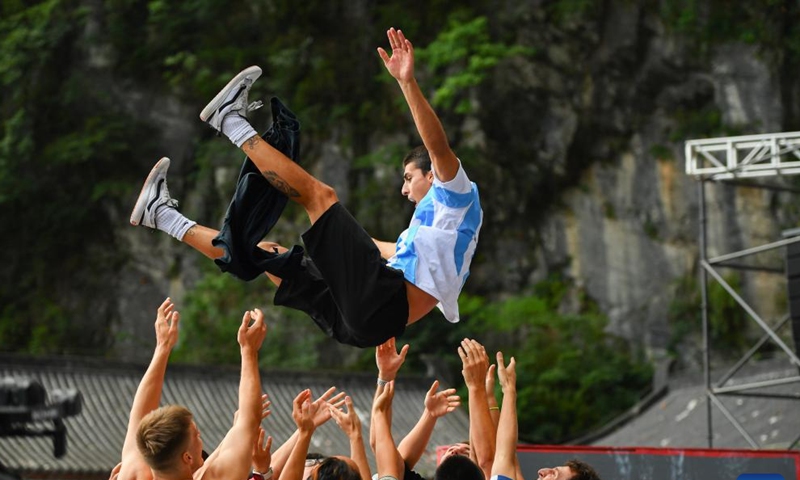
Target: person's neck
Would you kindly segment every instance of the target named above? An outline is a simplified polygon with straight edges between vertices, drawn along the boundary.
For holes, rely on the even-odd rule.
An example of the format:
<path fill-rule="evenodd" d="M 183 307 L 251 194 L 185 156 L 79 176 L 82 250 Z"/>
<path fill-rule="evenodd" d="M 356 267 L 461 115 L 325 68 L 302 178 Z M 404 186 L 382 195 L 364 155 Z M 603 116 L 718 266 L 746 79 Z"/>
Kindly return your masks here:
<path fill-rule="evenodd" d="M 157 472 L 153 471 L 153 480 L 193 480 L 193 475 L 187 471 L 171 472 Z"/>

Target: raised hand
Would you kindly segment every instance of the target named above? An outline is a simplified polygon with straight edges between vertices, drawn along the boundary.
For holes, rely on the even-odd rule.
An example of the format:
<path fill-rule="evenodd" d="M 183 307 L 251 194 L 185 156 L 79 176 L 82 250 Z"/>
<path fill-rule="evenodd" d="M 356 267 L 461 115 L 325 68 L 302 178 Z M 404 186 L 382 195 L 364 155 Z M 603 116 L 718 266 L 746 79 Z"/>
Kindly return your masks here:
<path fill-rule="evenodd" d="M 516 383 L 515 360 L 512 356 L 507 366 L 505 366 L 502 352 L 497 352 L 496 356 L 497 360 L 497 371 L 501 387 L 504 393 L 511 390 L 516 390 Z"/>
<path fill-rule="evenodd" d="M 178 325 L 181 316 L 168 296 L 158 309 L 155 324 L 155 328 L 157 348 L 165 348 L 170 351 L 176 345 L 178 338 Z"/>
<path fill-rule="evenodd" d="M 261 427 L 259 427 L 259 434 L 253 446 L 252 461 L 252 466 L 254 470 L 260 473 L 264 473 L 268 471 L 271 465 L 271 448 L 273 439 L 272 436 L 266 436 L 265 430 Z"/>
<path fill-rule="evenodd" d="M 332 405 L 337 408 L 340 408 L 344 403 L 345 392 L 340 392 L 332 397 L 331 396 L 336 389 L 336 386 L 330 388 L 313 402 L 315 413 L 313 420 L 316 428 L 327 422 L 331 417 L 329 409 L 327 407 L 328 404 Z"/>
<path fill-rule="evenodd" d="M 403 364 L 406 356 L 409 349 L 409 345 L 404 345 L 401 350 L 397 353 L 395 338 L 391 338 L 376 348 L 375 356 L 377 365 L 379 372 L 379 378 L 386 381 L 391 381 L 395 379 L 398 371 Z"/>
<path fill-rule="evenodd" d="M 437 393 L 439 386 L 439 381 L 435 380 L 426 395 L 424 403 L 425 408 L 432 417 L 437 418 L 441 417 L 455 410 L 460 404 L 460 398 L 456 393 L 456 388 L 447 389 Z"/>
<path fill-rule="evenodd" d="M 259 350 L 266 335 L 267 328 L 264 322 L 264 316 L 262 311 L 256 308 L 250 311 L 246 311 L 243 316 L 242 322 L 237 335 L 237 340 L 242 350 L 246 349 Z"/>
<path fill-rule="evenodd" d="M 413 46 L 410 41 L 406 39 L 403 32 L 392 27 L 387 31 L 387 35 L 392 52 L 390 56 L 383 48 L 378 47 L 378 52 L 388 72 L 399 82 L 407 82 L 414 79 L 414 51 Z"/>
<path fill-rule="evenodd" d="M 268 417 L 271 413 L 270 407 L 272 403 L 268 400 L 268 396 L 266 393 L 261 396 L 262 405 L 261 408 L 261 419 L 262 421 Z M 238 408 L 234 413 L 233 422 L 234 426 L 237 423 L 239 412 Z"/>
<path fill-rule="evenodd" d="M 391 406 L 394 393 L 394 382 L 390 381 L 385 385 L 378 387 L 378 391 L 373 403 L 373 409 L 372 407 L 373 414 L 380 413 L 386 413 L 391 411 Z"/>
<path fill-rule="evenodd" d="M 261 419 L 262 421 L 268 417 L 271 413 L 270 406 L 271 408 L 271 402 L 268 398 L 268 394 L 264 393 L 261 397 L 262 404 L 261 409 Z"/>
<path fill-rule="evenodd" d="M 490 364 L 486 374 L 485 381 L 485 387 L 487 398 L 494 398 L 495 394 L 495 386 L 496 364 Z"/>
<path fill-rule="evenodd" d="M 302 431 L 313 431 L 315 427 L 313 419 L 315 412 L 312 411 L 311 393 L 309 389 L 305 389 L 297 395 L 293 402 L 292 416 L 298 429 Z"/>
<path fill-rule="evenodd" d="M 356 437 L 361 434 L 361 422 L 359 418 L 350 396 L 345 396 L 345 412 L 331 404 L 328 405 L 328 409 L 332 418 L 344 433 L 350 438 Z"/>
<path fill-rule="evenodd" d="M 464 339 L 458 349 L 458 353 L 462 361 L 462 374 L 466 383 L 468 388 L 476 388 L 480 387 L 485 388 L 486 374 L 489 367 L 488 355 L 487 355 L 484 347 L 476 341 L 471 339 Z"/>

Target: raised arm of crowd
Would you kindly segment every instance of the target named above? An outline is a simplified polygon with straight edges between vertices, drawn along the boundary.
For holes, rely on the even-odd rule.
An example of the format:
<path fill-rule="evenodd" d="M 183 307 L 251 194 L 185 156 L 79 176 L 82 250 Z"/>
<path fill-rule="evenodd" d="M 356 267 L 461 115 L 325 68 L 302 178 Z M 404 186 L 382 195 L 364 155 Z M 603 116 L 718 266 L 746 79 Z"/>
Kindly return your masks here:
<path fill-rule="evenodd" d="M 165 374 L 170 353 L 178 341 L 179 311 L 169 298 L 158 308 L 155 324 L 156 344 L 151 362 L 140 383 L 133 400 L 120 462 L 111 473 L 111 480 L 135 479 L 144 480 L 309 480 L 417 480 L 424 478 L 413 470 L 428 448 L 438 419 L 458 409 L 462 403 L 454 387 L 441 389 L 439 380 L 435 380 L 421 401 L 423 413 L 412 429 L 396 444 L 392 430 L 392 406 L 400 370 L 410 349 L 407 344 L 398 350 L 394 337 L 375 349 L 378 377 L 369 423 L 369 446 L 376 460 L 376 471 L 371 472 L 362 431 L 362 421 L 350 396 L 332 387 L 315 399 L 310 388 L 299 392 L 292 403 L 292 418 L 297 430 L 273 452 L 273 438 L 263 423 L 272 413 L 272 403 L 263 391 L 258 366 L 258 352 L 267 332 L 263 313 L 257 309 L 245 312 L 236 336 L 241 355 L 241 374 L 238 393 L 238 405 L 231 428 L 213 452 L 205 454 L 199 428 L 191 412 L 181 405 L 160 405 Z M 434 480 L 524 480 L 517 456 L 516 363 L 513 357 L 506 361 L 501 351 L 496 353 L 496 364 L 490 364 L 485 348 L 474 339 L 464 339 L 455 349 L 462 363 L 462 373 L 469 397 L 469 441 L 448 446 L 433 476 Z M 308 452 L 318 428 L 332 418 L 349 441 L 350 448 L 346 455 L 325 457 Z M 540 480 L 598 480 L 597 474 L 584 462 L 570 461 L 565 465 L 537 471 Z M 502 395 L 499 405 L 495 394 L 495 384 L 500 384 Z"/>

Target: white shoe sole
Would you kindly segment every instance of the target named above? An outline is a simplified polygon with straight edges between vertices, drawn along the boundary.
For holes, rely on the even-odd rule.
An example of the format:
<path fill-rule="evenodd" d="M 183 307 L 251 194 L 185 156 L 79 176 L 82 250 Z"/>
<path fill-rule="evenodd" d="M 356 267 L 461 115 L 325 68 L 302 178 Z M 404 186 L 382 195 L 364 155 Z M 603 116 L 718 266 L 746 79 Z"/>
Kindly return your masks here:
<path fill-rule="evenodd" d="M 220 91 L 206 106 L 200 113 L 200 119 L 205 122 L 216 112 L 227 96 L 230 89 L 239 83 L 246 77 L 255 74 L 255 78 L 254 80 L 261 76 L 262 70 L 259 66 L 250 66 L 240 72 L 223 88 Z"/>
<path fill-rule="evenodd" d="M 130 217 L 130 224 L 134 226 L 139 226 L 147 205 L 148 200 L 154 189 L 157 188 L 156 182 L 153 181 L 156 176 L 163 171 L 169 168 L 170 163 L 170 159 L 166 157 L 162 157 L 151 170 L 147 178 L 144 183 Z"/>

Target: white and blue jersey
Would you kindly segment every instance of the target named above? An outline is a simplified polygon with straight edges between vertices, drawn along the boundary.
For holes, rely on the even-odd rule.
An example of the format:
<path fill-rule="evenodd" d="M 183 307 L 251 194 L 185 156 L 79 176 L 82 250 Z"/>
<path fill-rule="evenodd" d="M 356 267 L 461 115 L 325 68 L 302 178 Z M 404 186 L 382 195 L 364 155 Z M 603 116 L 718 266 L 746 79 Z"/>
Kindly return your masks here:
<path fill-rule="evenodd" d="M 458 296 L 469 274 L 469 267 L 475 251 L 483 218 L 477 186 L 469 180 L 461 164 L 455 177 L 447 182 L 441 182 L 434 173 L 434 180 L 431 188 L 426 195 L 417 205 L 408 228 L 397 239 L 395 255 L 388 260 L 388 265 L 404 272 L 405 279 L 438 300 L 438 307 L 448 321 L 455 323 L 459 321 Z"/>

